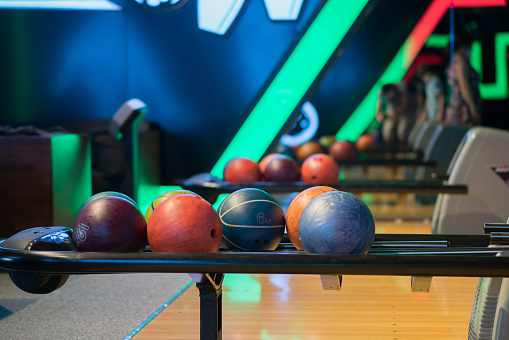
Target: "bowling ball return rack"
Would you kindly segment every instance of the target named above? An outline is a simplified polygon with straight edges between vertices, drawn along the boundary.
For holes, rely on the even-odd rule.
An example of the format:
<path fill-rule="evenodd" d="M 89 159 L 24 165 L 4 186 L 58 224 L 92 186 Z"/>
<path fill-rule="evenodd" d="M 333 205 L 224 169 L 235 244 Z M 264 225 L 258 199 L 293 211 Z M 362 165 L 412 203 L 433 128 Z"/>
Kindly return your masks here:
<path fill-rule="evenodd" d="M 444 184 L 443 182 L 435 180 L 418 181 L 412 180 L 369 180 L 367 179 L 343 180 L 336 184 L 314 184 L 302 182 L 257 182 L 246 184 L 226 182 L 221 180 L 206 173 L 202 173 L 177 183 L 184 189 L 192 191 L 199 195 L 208 201 L 214 203 L 217 199 L 218 195 L 231 193 L 247 187 L 260 189 L 270 193 L 284 193 L 301 192 L 309 188 L 319 185 L 323 185 L 331 187 L 338 190 L 355 194 L 370 193 L 420 194 L 424 195 L 441 194 L 468 194 L 468 186 L 461 184 Z"/>
<path fill-rule="evenodd" d="M 234 252 L 221 249 L 216 253 L 152 253 L 149 248 L 139 253 L 81 252 L 75 251 L 72 241 L 72 230 L 65 227 L 39 227 L 23 230 L 0 243 L 0 267 L 8 270 L 12 280 L 20 289 L 32 293 L 50 293 L 62 286 L 71 274 L 156 273 L 188 273 L 196 284 L 200 298 L 200 340 L 222 339 L 222 284 L 225 274 L 237 273 L 254 274 L 287 274 L 320 275 L 323 290 L 341 290 L 343 275 L 411 276 L 411 289 L 415 292 L 429 292 L 432 276 L 463 277 L 509 277 L 509 259 L 507 249 L 509 242 L 509 225 L 501 223 L 485 224 L 485 235 L 390 234 L 376 234 L 374 243 L 368 254 L 326 255 L 311 254 L 297 250 L 285 236 L 277 249 L 270 252 Z"/>

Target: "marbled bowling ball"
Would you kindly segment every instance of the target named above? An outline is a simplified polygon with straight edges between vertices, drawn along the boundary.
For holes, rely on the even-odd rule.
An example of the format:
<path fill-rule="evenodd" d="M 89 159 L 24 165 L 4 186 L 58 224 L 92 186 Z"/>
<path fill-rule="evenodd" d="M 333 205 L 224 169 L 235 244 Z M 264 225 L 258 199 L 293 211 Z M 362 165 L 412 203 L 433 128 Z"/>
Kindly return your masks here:
<path fill-rule="evenodd" d="M 316 254 L 366 254 L 372 246 L 375 235 L 375 224 L 373 216 L 368 206 L 360 199 L 352 194 L 340 191 L 330 191 L 317 196 L 304 208 L 299 221 L 299 235 L 301 244 L 306 252 Z"/>

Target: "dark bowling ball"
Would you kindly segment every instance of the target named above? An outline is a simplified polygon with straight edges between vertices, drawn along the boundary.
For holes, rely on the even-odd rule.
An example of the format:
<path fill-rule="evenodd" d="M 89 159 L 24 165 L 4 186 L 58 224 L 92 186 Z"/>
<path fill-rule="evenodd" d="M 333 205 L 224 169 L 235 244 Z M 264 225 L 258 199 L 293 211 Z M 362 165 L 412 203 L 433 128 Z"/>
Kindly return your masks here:
<path fill-rule="evenodd" d="M 180 253 L 184 252 L 205 253 L 214 253 L 218 251 L 222 240 L 222 225 L 218 215 L 210 203 L 195 194 L 179 194 L 167 198 L 159 204 L 150 217 L 147 230 L 148 236 L 148 242 L 152 250 L 156 252 L 169 252 Z"/>
<path fill-rule="evenodd" d="M 273 182 L 292 182 L 300 180 L 300 168 L 296 161 L 288 156 L 273 158 L 267 165 L 265 169 L 264 178 L 266 181 Z"/>
<path fill-rule="evenodd" d="M 250 159 L 243 157 L 238 157 L 229 161 L 225 167 L 223 175 L 224 180 L 228 182 L 237 183 L 250 183 L 258 181 L 261 179 L 261 174 L 258 163 Z"/>
<path fill-rule="evenodd" d="M 346 161 L 354 161 L 357 157 L 357 150 L 354 143 L 344 140 L 346 141 L 337 141 L 330 147 L 329 152 L 337 162 Z"/>
<path fill-rule="evenodd" d="M 259 164 L 259 168 L 263 179 L 265 172 L 265 170 L 269 162 L 276 158 L 282 158 L 289 157 L 285 155 L 280 153 L 271 153 L 261 159 L 258 164 Z"/>
<path fill-rule="evenodd" d="M 95 199 L 82 208 L 75 219 L 72 238 L 77 251 L 121 252 L 136 252 L 144 250 L 147 242 L 147 224 L 144 216 L 140 210 L 131 202 L 121 197 L 107 196 Z"/>
<path fill-rule="evenodd" d="M 293 148 L 290 146 L 280 144 L 276 147 L 275 152 L 276 153 L 283 154 L 295 159 L 296 159 L 296 155 L 295 148 Z"/>
<path fill-rule="evenodd" d="M 340 191 L 332 191 L 321 194 L 312 199 L 302 212 L 299 223 L 299 235 L 302 246 L 306 252 L 316 254 L 366 254 L 372 246 L 375 235 L 375 224 L 373 216 L 367 205 L 361 200 L 352 194 Z"/>
<path fill-rule="evenodd" d="M 285 227 L 285 219 L 283 211 L 278 202 L 269 194 L 263 190 L 252 188 L 245 188 L 234 192 L 225 199 L 219 207 L 218 211 L 223 227 L 223 246 L 228 250 L 261 251 L 273 250 L 277 248 L 283 236 Z"/>
<path fill-rule="evenodd" d="M 301 170 L 302 180 L 307 183 L 320 184 L 337 184 L 339 181 L 339 174 L 340 170 L 338 165 L 334 159 L 327 154 L 316 154 L 307 158 L 302 165 Z"/>

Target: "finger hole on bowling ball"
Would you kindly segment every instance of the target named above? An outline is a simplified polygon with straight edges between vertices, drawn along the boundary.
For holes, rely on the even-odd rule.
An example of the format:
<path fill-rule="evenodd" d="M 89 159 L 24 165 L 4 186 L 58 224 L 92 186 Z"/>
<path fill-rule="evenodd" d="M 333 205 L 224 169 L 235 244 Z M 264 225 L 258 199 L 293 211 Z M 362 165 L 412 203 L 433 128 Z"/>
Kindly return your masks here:
<path fill-rule="evenodd" d="M 37 234 L 44 233 L 41 231 L 35 231 L 32 233 Z"/>
<path fill-rule="evenodd" d="M 263 243 L 265 244 L 263 245 L 268 245 L 269 244 L 269 240 L 265 239 Z"/>
<path fill-rule="evenodd" d="M 213 229 L 211 229 L 211 237 L 214 238 L 216 234 L 215 230 Z"/>
<path fill-rule="evenodd" d="M 259 240 L 255 240 L 254 244 L 255 242 L 255 245 L 260 245 L 261 241 Z"/>
<path fill-rule="evenodd" d="M 312 179 L 315 180 L 316 178 L 316 176 L 312 176 Z"/>

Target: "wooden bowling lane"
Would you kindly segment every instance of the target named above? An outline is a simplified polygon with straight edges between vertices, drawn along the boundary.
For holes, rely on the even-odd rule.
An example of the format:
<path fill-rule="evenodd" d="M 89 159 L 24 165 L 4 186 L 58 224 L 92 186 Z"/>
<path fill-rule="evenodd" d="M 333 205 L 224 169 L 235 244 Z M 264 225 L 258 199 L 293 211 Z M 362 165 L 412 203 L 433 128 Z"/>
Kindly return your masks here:
<path fill-rule="evenodd" d="M 430 293 L 411 293 L 410 277 L 378 276 L 344 276 L 341 291 L 323 291 L 319 277 L 314 275 L 265 275 L 227 274 L 223 285 L 223 339 L 297 340 L 360 339 L 466 339 L 471 309 L 477 278 L 465 278 L 435 277 L 432 282 Z M 139 332 L 133 339 L 199 339 L 199 300 L 198 291 L 194 284 Z M 430 223 L 417 222 L 377 222 L 377 233 L 430 233 Z"/>

